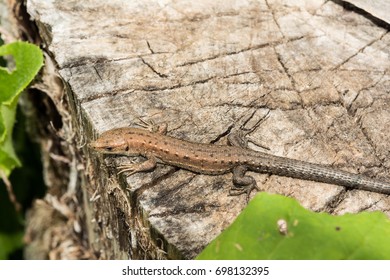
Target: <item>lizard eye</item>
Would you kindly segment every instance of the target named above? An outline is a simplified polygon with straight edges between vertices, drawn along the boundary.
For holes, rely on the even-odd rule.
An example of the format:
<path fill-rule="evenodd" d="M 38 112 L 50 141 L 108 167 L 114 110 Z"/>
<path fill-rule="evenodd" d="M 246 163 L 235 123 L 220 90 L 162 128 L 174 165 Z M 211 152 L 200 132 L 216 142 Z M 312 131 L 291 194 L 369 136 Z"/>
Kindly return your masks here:
<path fill-rule="evenodd" d="M 125 149 L 126 152 L 129 151 L 129 146 L 126 146 Z"/>
<path fill-rule="evenodd" d="M 108 151 L 112 151 L 112 147 L 110 146 L 108 146 L 104 148 L 106 149 L 104 150 Z"/>

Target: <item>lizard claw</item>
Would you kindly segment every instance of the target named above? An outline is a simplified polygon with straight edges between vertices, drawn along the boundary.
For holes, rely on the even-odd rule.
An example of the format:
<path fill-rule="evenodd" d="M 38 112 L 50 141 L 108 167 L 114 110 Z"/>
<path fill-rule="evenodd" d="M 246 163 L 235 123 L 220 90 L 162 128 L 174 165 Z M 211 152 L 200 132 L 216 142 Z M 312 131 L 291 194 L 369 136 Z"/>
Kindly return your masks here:
<path fill-rule="evenodd" d="M 149 155 L 146 161 L 127 164 L 123 164 L 117 167 L 120 171 L 117 173 L 120 174 L 126 172 L 131 172 L 128 174 L 129 176 L 139 172 L 149 171 L 154 169 L 156 165 L 156 159 L 153 155 Z"/>
<path fill-rule="evenodd" d="M 136 168 L 137 164 L 128 164 L 124 165 L 120 165 L 118 168 L 120 171 L 116 174 L 120 174 L 126 172 L 130 172 L 129 176 L 133 174 L 137 173 L 137 169 Z"/>
<path fill-rule="evenodd" d="M 160 134 L 166 134 L 167 132 L 167 125 L 168 124 L 164 123 L 160 125 L 155 124 L 152 120 L 147 121 L 139 117 L 139 119 L 138 117 L 139 122 L 136 122 L 135 125 L 139 126 L 148 130 L 152 132 L 156 132 Z"/>
<path fill-rule="evenodd" d="M 138 117 L 138 122 L 135 122 L 135 125 L 139 126 L 146 129 L 150 131 L 155 131 L 155 127 L 156 127 L 155 123 L 151 120 L 145 121 L 147 120 L 145 120 L 140 117 Z"/>
<path fill-rule="evenodd" d="M 248 203 L 249 201 L 251 192 L 255 189 L 256 191 L 260 191 L 256 184 L 255 185 L 239 186 L 233 186 L 229 191 L 229 196 L 238 196 L 244 194 L 246 194 L 246 202 Z"/>
<path fill-rule="evenodd" d="M 268 110 L 266 114 L 259 119 L 251 128 L 245 128 L 246 124 L 250 121 L 256 112 L 257 111 L 253 111 L 251 115 L 250 113 L 249 115 L 244 117 L 239 126 L 240 127 L 233 128 L 231 132 L 228 136 L 228 141 L 230 145 L 244 148 L 248 148 L 248 144 L 249 142 L 257 146 L 267 150 L 271 150 L 269 148 L 264 145 L 261 144 L 250 139 L 247 139 L 246 136 L 253 132 L 256 129 L 266 120 L 269 118 L 270 110 Z"/>

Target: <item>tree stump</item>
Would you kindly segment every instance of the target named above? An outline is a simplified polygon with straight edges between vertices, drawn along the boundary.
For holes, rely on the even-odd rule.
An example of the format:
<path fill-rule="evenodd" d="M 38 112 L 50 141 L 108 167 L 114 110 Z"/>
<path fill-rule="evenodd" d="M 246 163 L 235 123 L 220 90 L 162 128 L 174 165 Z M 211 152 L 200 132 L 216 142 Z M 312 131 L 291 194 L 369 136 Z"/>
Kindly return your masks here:
<path fill-rule="evenodd" d="M 132 175 L 118 174 L 117 165 L 130 161 L 127 157 L 99 155 L 90 150 L 87 144 L 104 131 L 114 128 L 135 125 L 139 118 L 157 123 L 168 123 L 168 135 L 195 142 L 224 144 L 228 133 L 246 116 L 252 115 L 248 128 L 268 113 L 268 118 L 249 136 L 251 141 L 262 144 L 273 154 L 332 166 L 349 171 L 367 174 L 372 177 L 390 179 L 390 59 L 390 37 L 387 28 L 362 11 L 348 10 L 336 2 L 320 0 L 294 2 L 288 1 L 130 1 L 59 1 L 27 0 L 25 13 L 36 25 L 39 35 L 31 27 L 24 30 L 31 37 L 39 39 L 46 54 L 46 64 L 41 80 L 33 85 L 29 98 L 35 105 L 43 156 L 46 168 L 45 178 L 50 189 L 45 199 L 36 203 L 30 214 L 26 239 L 30 242 L 27 257 L 125 259 L 192 259 L 225 228 L 229 225 L 246 205 L 245 197 L 228 196 L 233 175 L 210 176 L 197 174 L 161 164 L 152 172 Z M 390 199 L 386 195 L 347 189 L 339 186 L 264 174 L 253 174 L 260 188 L 265 191 L 294 197 L 308 209 L 338 214 L 378 210 L 390 215 Z M 42 208 L 48 209 L 41 219 Z M 251 145 L 252 149 L 262 149 L 257 145 Z"/>

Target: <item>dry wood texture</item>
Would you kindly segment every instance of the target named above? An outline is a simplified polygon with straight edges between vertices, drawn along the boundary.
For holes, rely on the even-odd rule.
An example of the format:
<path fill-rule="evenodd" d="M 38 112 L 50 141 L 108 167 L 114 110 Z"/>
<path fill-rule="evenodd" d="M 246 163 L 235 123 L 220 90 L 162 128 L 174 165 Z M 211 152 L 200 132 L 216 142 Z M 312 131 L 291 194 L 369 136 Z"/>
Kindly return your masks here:
<path fill-rule="evenodd" d="M 386 0 L 372 0 L 368 1 L 362 0 L 348 0 L 347 2 L 352 4 L 359 8 L 360 8 L 378 18 L 384 21 L 388 24 L 390 24 L 390 2 Z"/>
<path fill-rule="evenodd" d="M 168 122 L 170 135 L 191 141 L 225 143 L 227 134 L 243 117 L 254 113 L 248 127 L 269 111 L 269 117 L 249 138 L 269 148 L 270 153 L 322 164 L 329 164 L 342 169 L 390 179 L 390 70 L 390 36 L 387 29 L 376 24 L 369 16 L 350 10 L 332 1 L 311 0 L 301 1 L 278 0 L 240 1 L 63 1 L 27 0 L 27 12 L 37 25 L 46 50 L 55 64 L 60 78 L 64 83 L 65 100 L 69 103 L 68 113 L 59 110 L 63 120 L 62 132 L 67 136 L 74 135 L 82 148 L 71 150 L 70 169 L 79 174 L 74 193 L 82 193 L 83 200 L 78 199 L 80 213 L 85 213 L 80 232 L 88 232 L 88 249 L 99 258 L 193 258 L 236 217 L 245 206 L 245 197 L 228 197 L 232 175 L 205 176 L 161 165 L 154 172 L 128 177 L 124 174 L 118 175 L 115 166 L 128 158 L 96 155 L 82 145 L 96 138 L 98 134 L 111 128 L 133 125 L 139 117 L 158 123 Z M 263 174 L 253 174 L 262 190 L 294 197 L 309 209 L 337 214 L 367 210 L 381 210 L 389 215 L 390 200 L 388 196 L 363 191 L 347 190 L 343 187 Z M 43 88 L 57 107 L 64 108 L 64 101 Z"/>

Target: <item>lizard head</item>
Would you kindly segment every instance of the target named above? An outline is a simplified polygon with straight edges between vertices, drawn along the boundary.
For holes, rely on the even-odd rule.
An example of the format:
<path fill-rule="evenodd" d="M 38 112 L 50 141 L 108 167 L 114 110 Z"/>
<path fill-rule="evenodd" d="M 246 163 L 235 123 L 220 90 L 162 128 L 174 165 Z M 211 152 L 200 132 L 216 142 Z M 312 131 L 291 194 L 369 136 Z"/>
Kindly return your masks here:
<path fill-rule="evenodd" d="M 120 130 L 121 129 L 114 129 L 105 132 L 101 134 L 101 136 L 96 140 L 90 143 L 89 146 L 90 147 L 96 151 L 107 154 L 125 154 L 128 150 L 128 144 Z"/>

